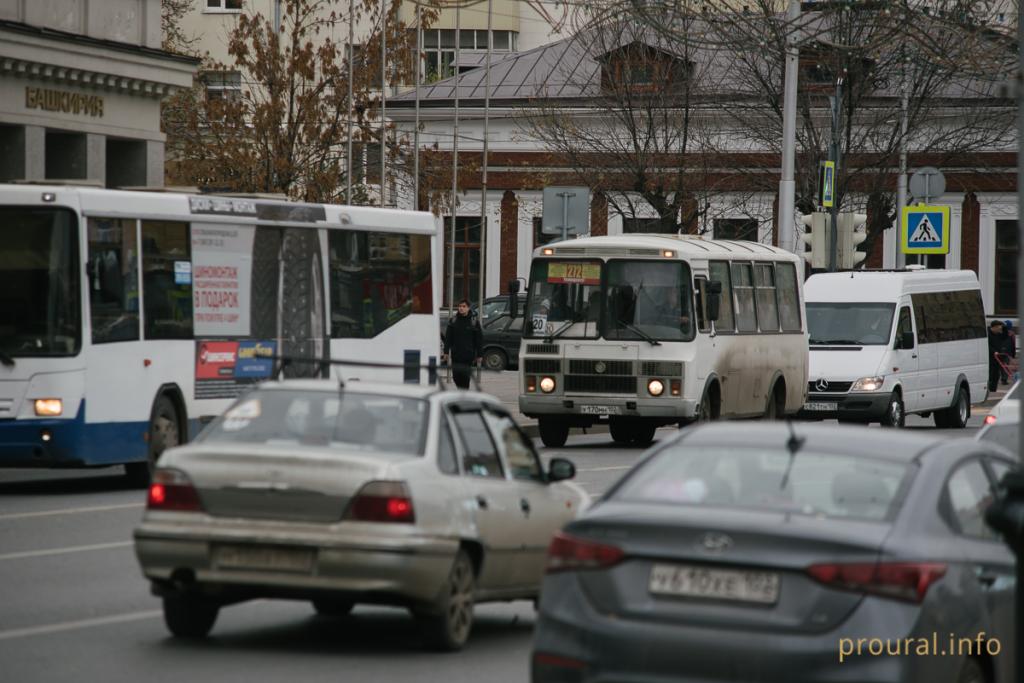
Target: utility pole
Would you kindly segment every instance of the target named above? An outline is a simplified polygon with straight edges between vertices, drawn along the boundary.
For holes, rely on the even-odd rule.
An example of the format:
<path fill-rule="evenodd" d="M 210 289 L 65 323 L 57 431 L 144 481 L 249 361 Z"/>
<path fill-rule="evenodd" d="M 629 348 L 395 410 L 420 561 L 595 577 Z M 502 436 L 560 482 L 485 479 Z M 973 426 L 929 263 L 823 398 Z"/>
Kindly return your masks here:
<path fill-rule="evenodd" d="M 481 311 L 486 294 L 486 277 L 487 271 L 486 250 L 488 225 L 487 224 L 487 190 L 488 158 L 489 108 L 490 80 L 491 59 L 493 39 L 492 34 L 492 16 L 493 0 L 488 0 L 487 9 L 487 47 L 485 67 L 484 114 L 481 189 L 481 230 L 479 296 Z"/>
<path fill-rule="evenodd" d="M 829 272 L 835 272 L 839 269 L 837 264 L 839 199 L 841 195 L 838 191 L 838 179 L 840 175 L 840 141 L 842 102 L 842 88 L 845 72 L 838 77 L 836 83 L 835 95 L 832 99 L 832 134 L 830 154 L 830 159 L 835 162 L 834 191 L 836 198 L 830 210 L 830 227 L 831 245 L 829 259 Z"/>
<path fill-rule="evenodd" d="M 455 51 L 453 84 L 454 94 L 454 107 L 452 184 L 449 262 L 449 286 L 448 290 L 449 302 L 449 317 L 454 316 L 455 303 L 454 298 L 455 258 L 457 198 L 458 163 L 459 111 L 458 66 L 460 55 L 460 30 L 461 26 L 460 5 L 456 5 Z M 469 298 L 468 290 L 465 294 L 465 298 Z"/>
<path fill-rule="evenodd" d="M 782 162 L 777 221 L 780 247 L 788 251 L 795 252 L 797 243 L 793 222 L 795 210 L 795 179 L 796 113 L 798 78 L 799 38 L 796 27 L 800 20 L 800 0 L 790 0 L 787 15 L 787 43 L 785 69 L 783 123 Z"/>
<path fill-rule="evenodd" d="M 386 75 L 386 51 L 387 43 L 386 39 L 387 27 L 387 2 L 381 2 L 381 16 L 382 20 L 381 29 L 381 139 L 380 152 L 381 156 L 380 165 L 380 204 L 383 208 L 386 204 L 386 146 L 387 134 L 386 111 L 386 90 L 387 86 Z"/>
<path fill-rule="evenodd" d="M 905 264 L 906 259 L 901 249 L 901 234 L 900 234 L 903 210 L 907 205 L 907 183 L 908 161 L 907 136 L 908 132 L 908 113 L 909 105 L 907 91 L 909 85 L 908 80 L 906 55 L 902 53 L 901 99 L 899 157 L 899 171 L 897 181 L 896 231 L 894 268 L 902 268 Z"/>
<path fill-rule="evenodd" d="M 420 176 L 419 172 L 420 132 L 420 88 L 422 49 L 422 7 L 416 3 L 416 17 L 415 21 L 417 34 L 415 67 L 415 110 L 414 133 L 414 176 L 413 209 L 419 211 L 419 188 Z"/>
<path fill-rule="evenodd" d="M 348 107 L 347 120 L 347 154 L 346 161 L 347 165 L 346 180 L 346 204 L 352 203 L 353 143 L 352 139 L 353 129 L 353 85 L 354 71 L 353 67 L 354 53 L 354 0 L 349 0 L 349 26 L 348 49 L 348 94 L 347 103 Z"/>

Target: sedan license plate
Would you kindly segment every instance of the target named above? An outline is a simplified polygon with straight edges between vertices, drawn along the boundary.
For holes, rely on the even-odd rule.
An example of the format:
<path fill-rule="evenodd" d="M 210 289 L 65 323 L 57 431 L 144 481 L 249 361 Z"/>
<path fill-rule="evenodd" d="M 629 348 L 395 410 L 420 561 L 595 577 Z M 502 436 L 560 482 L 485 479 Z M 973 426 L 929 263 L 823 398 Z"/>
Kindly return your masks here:
<path fill-rule="evenodd" d="M 807 411 L 835 411 L 839 408 L 837 402 L 809 402 L 804 404 L 803 409 Z"/>
<path fill-rule="evenodd" d="M 774 604 L 778 599 L 780 579 L 776 572 L 712 569 L 698 566 L 655 564 L 652 568 L 649 581 L 649 591 L 655 594 L 746 602 L 762 604 Z"/>
<path fill-rule="evenodd" d="M 611 405 L 580 405 L 580 412 L 584 414 L 605 415 L 617 415 L 621 413 L 621 409 L 619 406 Z"/>
<path fill-rule="evenodd" d="M 289 548 L 262 546 L 227 545 L 218 547 L 216 554 L 216 563 L 219 568 L 230 569 L 241 569 L 309 573 L 313 568 L 314 553 L 312 549 L 300 548 Z"/>

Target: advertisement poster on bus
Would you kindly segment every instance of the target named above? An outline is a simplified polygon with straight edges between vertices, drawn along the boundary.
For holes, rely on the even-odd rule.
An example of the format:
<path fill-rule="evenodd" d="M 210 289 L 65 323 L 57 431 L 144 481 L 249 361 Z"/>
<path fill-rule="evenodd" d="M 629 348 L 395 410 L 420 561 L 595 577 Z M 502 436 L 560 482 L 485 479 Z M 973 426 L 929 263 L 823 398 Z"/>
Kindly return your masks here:
<path fill-rule="evenodd" d="M 202 340 L 197 343 L 195 374 L 195 398 L 200 399 L 234 398 L 251 385 L 272 377 L 277 346 L 275 341 L 239 340 Z"/>
<path fill-rule="evenodd" d="M 205 337 L 247 337 L 250 333 L 250 300 L 254 227 L 207 224 L 192 224 L 192 276 L 195 335 Z"/>

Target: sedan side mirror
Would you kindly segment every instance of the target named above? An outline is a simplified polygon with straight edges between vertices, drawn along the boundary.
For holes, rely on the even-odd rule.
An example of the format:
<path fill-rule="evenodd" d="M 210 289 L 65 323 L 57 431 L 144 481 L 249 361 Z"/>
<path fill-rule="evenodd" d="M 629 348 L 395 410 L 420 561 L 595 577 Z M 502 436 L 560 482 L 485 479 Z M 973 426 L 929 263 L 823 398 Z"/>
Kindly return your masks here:
<path fill-rule="evenodd" d="M 717 321 L 720 314 L 720 308 L 722 289 L 722 283 L 717 281 L 708 281 L 706 285 L 707 298 L 706 302 L 708 321 Z"/>
<path fill-rule="evenodd" d="M 574 464 L 569 460 L 564 458 L 556 457 L 551 459 L 548 470 L 548 481 L 553 482 L 571 479 L 575 477 L 576 471 Z"/>

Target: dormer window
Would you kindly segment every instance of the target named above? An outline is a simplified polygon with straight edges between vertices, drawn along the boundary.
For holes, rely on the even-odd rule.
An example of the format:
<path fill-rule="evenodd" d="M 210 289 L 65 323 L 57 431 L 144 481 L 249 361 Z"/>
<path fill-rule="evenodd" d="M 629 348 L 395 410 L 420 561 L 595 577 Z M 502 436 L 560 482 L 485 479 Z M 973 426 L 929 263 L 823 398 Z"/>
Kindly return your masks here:
<path fill-rule="evenodd" d="M 687 80 L 692 73 L 693 64 L 671 53 L 637 41 L 596 57 L 601 66 L 601 81 L 602 89 L 605 93 L 626 89 L 632 92 L 660 92 Z"/>

